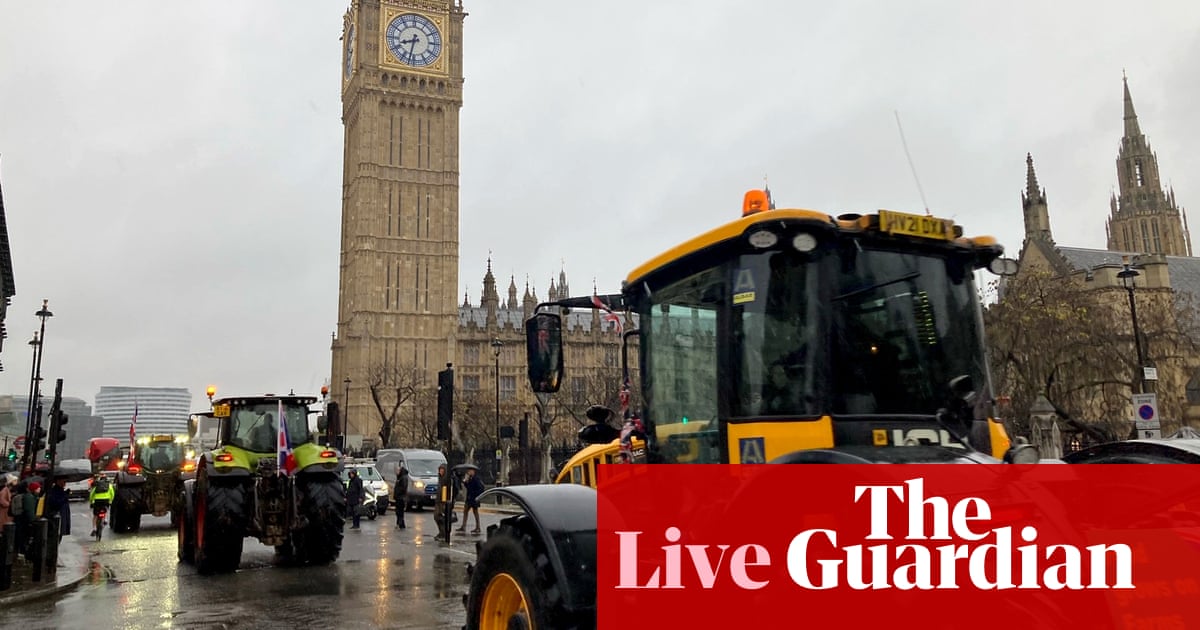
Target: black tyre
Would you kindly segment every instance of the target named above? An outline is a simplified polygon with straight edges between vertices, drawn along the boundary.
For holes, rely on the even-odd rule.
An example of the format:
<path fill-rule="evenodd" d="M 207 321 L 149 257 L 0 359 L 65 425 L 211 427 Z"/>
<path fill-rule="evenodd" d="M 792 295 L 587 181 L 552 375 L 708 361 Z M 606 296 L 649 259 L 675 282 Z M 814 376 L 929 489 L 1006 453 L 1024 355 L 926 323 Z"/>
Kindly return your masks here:
<path fill-rule="evenodd" d="M 298 477 L 298 487 L 299 513 L 305 526 L 293 532 L 293 541 L 297 561 L 307 564 L 327 564 L 336 560 L 341 551 L 346 510 L 345 489 L 337 477 L 330 474 L 311 474 Z"/>
<path fill-rule="evenodd" d="M 176 509 L 172 510 L 172 520 L 177 530 L 177 555 L 180 562 L 190 564 L 194 562 L 195 546 L 195 532 L 193 519 L 188 517 L 183 497 L 181 496 L 178 501 Z"/>
<path fill-rule="evenodd" d="M 246 487 L 241 484 L 222 485 L 209 484 L 206 490 L 198 488 L 195 500 L 195 521 L 194 528 L 196 535 L 194 558 L 198 571 L 203 574 L 235 571 L 239 566 L 247 523 L 246 506 Z"/>
<path fill-rule="evenodd" d="M 382 516 L 386 514 L 389 503 L 388 499 L 385 497 L 379 497 L 377 500 L 377 513 Z"/>
<path fill-rule="evenodd" d="M 489 527 L 487 540 L 479 546 L 478 559 L 471 573 L 469 593 L 464 598 L 467 608 L 467 628 L 474 630 L 494 630 L 512 628 L 548 628 L 581 629 L 595 627 L 595 616 L 572 614 L 565 609 L 557 577 L 554 573 L 548 556 L 540 541 L 529 533 L 534 530 L 527 515 L 503 520 L 499 526 Z"/>
<path fill-rule="evenodd" d="M 117 487 L 112 507 L 112 526 L 114 531 L 120 533 L 137 532 L 140 528 L 140 516 L 142 497 L 142 488 L 138 486 L 122 486 Z"/>

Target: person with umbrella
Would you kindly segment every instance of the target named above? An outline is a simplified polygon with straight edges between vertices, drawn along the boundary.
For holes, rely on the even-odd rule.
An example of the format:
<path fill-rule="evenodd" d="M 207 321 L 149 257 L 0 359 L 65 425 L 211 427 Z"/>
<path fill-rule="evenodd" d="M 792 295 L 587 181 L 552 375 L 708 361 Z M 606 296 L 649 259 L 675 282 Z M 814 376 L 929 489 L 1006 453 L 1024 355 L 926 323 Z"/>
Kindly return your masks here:
<path fill-rule="evenodd" d="M 476 524 L 472 534 L 481 534 L 479 508 L 480 504 L 479 497 L 485 490 L 484 483 L 477 477 L 477 467 L 470 465 L 460 467 L 465 469 L 465 475 L 463 482 L 466 492 L 464 507 L 463 523 L 458 529 L 458 533 L 466 533 L 468 515 L 473 512 Z"/>

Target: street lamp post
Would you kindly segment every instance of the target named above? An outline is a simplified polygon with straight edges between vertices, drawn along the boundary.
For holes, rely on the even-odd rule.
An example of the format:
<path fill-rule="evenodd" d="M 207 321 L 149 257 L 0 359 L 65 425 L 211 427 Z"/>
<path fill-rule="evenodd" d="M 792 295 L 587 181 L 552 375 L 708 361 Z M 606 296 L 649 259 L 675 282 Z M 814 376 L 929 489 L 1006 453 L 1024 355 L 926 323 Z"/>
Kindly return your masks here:
<path fill-rule="evenodd" d="M 343 382 L 345 386 L 344 409 L 342 413 L 339 430 L 340 434 L 340 444 L 338 444 L 339 451 L 345 451 L 345 437 L 348 424 L 350 402 L 349 399 L 349 392 L 352 381 L 349 377 L 346 377 Z"/>
<path fill-rule="evenodd" d="M 491 345 L 494 351 L 495 363 L 495 370 L 494 368 L 496 400 L 495 407 L 495 427 L 496 445 L 497 453 L 502 452 L 500 433 L 500 393 L 499 370 L 499 360 L 501 351 L 503 344 L 499 339 L 493 339 Z M 500 474 L 500 458 L 496 457 L 496 473 L 495 478 L 498 485 Z"/>
<path fill-rule="evenodd" d="M 26 447 L 22 449 L 21 462 L 21 468 L 23 469 L 26 462 L 25 454 L 29 447 L 27 446 L 32 438 L 33 428 L 33 414 L 35 386 L 37 375 L 37 361 L 40 342 L 37 331 L 35 331 L 32 340 L 28 343 L 33 349 L 33 356 L 31 362 L 31 373 L 27 408 L 25 432 L 24 433 Z"/>
<path fill-rule="evenodd" d="M 48 299 L 44 299 L 41 310 L 34 314 L 41 319 L 40 332 L 30 344 L 34 346 L 35 357 L 34 362 L 34 375 L 32 379 L 28 421 L 28 428 L 23 463 L 31 468 L 35 465 L 33 461 L 35 442 L 34 436 L 36 423 L 35 412 L 39 406 L 37 401 L 40 397 L 41 365 L 44 349 L 45 327 L 46 319 L 54 315 L 48 309 Z"/>
<path fill-rule="evenodd" d="M 1131 265 L 1127 257 L 1123 261 L 1123 269 L 1117 274 L 1127 292 L 1129 303 L 1138 363 L 1136 377 L 1139 387 L 1139 393 L 1145 393 L 1145 372 L 1146 362 L 1140 338 L 1140 331 L 1137 318 L 1136 305 L 1134 294 L 1134 278 L 1140 275 Z"/>

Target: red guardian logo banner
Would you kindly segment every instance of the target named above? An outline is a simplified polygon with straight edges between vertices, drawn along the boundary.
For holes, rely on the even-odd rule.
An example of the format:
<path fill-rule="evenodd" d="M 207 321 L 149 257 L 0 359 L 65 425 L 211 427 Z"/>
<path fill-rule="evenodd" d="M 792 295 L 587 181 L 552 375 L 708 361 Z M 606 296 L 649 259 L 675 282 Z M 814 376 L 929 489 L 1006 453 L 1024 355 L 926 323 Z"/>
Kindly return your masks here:
<path fill-rule="evenodd" d="M 597 608 L 599 628 L 966 628 L 1200 629 L 1200 471 L 1184 465 L 941 465 L 603 465 L 599 471 Z"/>

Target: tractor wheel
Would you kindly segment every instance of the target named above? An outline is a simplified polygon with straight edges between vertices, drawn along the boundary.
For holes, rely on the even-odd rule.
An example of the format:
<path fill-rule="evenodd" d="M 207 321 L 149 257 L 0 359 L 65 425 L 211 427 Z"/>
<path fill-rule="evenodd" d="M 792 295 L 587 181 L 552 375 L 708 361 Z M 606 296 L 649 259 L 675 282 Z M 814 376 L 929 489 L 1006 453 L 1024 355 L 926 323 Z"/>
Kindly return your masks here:
<path fill-rule="evenodd" d="M 346 506 L 344 487 L 336 476 L 323 474 L 300 476 L 299 512 L 306 525 L 293 533 L 297 560 L 305 564 L 327 564 L 337 559 L 342 545 Z"/>
<path fill-rule="evenodd" d="M 386 515 L 387 508 L 389 504 L 389 502 L 386 497 L 377 500 L 377 513 L 381 516 Z"/>
<path fill-rule="evenodd" d="M 121 509 L 117 501 L 113 501 L 110 505 L 108 513 L 108 524 L 111 530 L 115 533 L 119 533 L 123 531 L 123 525 L 121 519 Z"/>
<path fill-rule="evenodd" d="M 226 485 L 209 484 L 206 491 L 198 491 L 195 500 L 195 563 L 200 574 L 235 571 L 240 563 L 247 521 L 246 508 L 246 487 L 240 484 Z"/>
<path fill-rule="evenodd" d="M 184 498 L 178 499 L 177 508 L 172 510 L 172 520 L 177 529 L 177 553 L 179 561 L 188 564 L 194 563 L 195 543 L 195 526 L 193 520 L 189 519 L 185 507 Z"/>
<path fill-rule="evenodd" d="M 478 560 L 471 573 L 469 594 L 463 598 L 467 606 L 467 628 L 482 630 L 504 630 L 510 628 L 577 628 L 594 627 L 595 620 L 581 619 L 568 614 L 563 605 L 561 589 L 557 587 L 558 578 L 540 541 L 528 533 L 533 528 L 526 515 L 503 521 L 498 527 L 489 527 L 488 538 L 479 548 Z"/>

